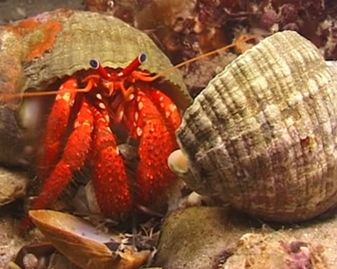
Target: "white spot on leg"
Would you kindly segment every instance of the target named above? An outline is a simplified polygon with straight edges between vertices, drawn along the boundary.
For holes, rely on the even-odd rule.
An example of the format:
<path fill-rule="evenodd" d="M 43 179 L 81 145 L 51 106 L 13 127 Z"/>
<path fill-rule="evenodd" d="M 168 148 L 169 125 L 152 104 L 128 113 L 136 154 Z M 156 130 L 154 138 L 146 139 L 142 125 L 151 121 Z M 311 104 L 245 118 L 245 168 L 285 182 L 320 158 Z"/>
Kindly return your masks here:
<path fill-rule="evenodd" d="M 172 112 L 176 111 L 177 107 L 173 104 L 170 104 L 169 108 Z"/>
<path fill-rule="evenodd" d="M 106 109 L 106 105 L 105 107 L 104 103 L 100 102 L 99 104 L 99 108 L 104 109 Z"/>
<path fill-rule="evenodd" d="M 138 107 L 139 111 L 142 110 L 143 106 L 143 103 L 142 102 L 138 102 Z"/>
<path fill-rule="evenodd" d="M 168 118 L 170 117 L 171 113 L 168 111 L 165 112 L 165 117 Z"/>
<path fill-rule="evenodd" d="M 82 123 L 76 122 L 74 123 L 74 127 L 75 129 L 81 126 L 87 126 L 92 127 L 89 121 L 87 120 L 83 121 Z"/>
<path fill-rule="evenodd" d="M 97 99 L 102 100 L 102 95 L 99 93 L 97 93 L 96 96 Z"/>
<path fill-rule="evenodd" d="M 139 136 L 139 138 L 142 134 L 142 129 L 139 127 L 138 126 L 136 130 L 137 136 Z"/>
<path fill-rule="evenodd" d="M 124 115 L 124 114 L 123 110 L 120 110 L 118 114 L 117 122 L 120 122 L 122 119 Z"/>
<path fill-rule="evenodd" d="M 135 112 L 134 118 L 136 122 L 137 121 L 138 121 L 139 116 L 138 112 Z"/>
<path fill-rule="evenodd" d="M 159 99 L 160 103 L 161 102 L 165 99 L 164 98 L 162 95 Z"/>
<path fill-rule="evenodd" d="M 134 94 L 131 93 L 129 96 L 129 99 L 130 101 L 134 99 L 135 95 L 134 97 Z"/>
<path fill-rule="evenodd" d="M 69 92 L 65 92 L 61 94 L 59 94 L 57 95 L 56 100 L 58 100 L 62 99 L 67 102 L 69 103 L 71 98 L 71 93 Z M 72 102 L 70 105 L 72 106 Z"/>

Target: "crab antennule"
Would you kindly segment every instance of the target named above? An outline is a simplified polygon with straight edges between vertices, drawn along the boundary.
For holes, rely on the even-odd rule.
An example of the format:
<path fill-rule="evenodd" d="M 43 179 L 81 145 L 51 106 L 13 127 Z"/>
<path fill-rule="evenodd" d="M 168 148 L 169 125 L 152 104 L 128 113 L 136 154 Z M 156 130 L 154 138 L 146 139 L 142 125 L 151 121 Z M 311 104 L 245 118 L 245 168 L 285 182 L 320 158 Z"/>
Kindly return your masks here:
<path fill-rule="evenodd" d="M 112 76 L 111 75 L 101 64 L 99 61 L 95 59 L 91 59 L 89 62 L 89 63 L 92 68 L 97 70 L 101 77 L 107 80 L 111 79 Z"/>
<path fill-rule="evenodd" d="M 126 67 L 119 73 L 118 72 L 118 77 L 120 78 L 124 78 L 131 74 L 134 71 L 142 64 L 146 61 L 147 57 L 145 53 L 141 53 Z"/>

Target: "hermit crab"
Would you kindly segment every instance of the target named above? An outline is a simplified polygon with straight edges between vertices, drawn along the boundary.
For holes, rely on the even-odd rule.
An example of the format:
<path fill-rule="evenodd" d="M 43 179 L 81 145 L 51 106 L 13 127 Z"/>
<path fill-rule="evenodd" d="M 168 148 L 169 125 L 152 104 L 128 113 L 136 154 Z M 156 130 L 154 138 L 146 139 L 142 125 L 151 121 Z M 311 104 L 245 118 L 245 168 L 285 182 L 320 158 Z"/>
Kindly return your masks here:
<path fill-rule="evenodd" d="M 176 178 L 167 165 L 167 156 L 177 147 L 174 133 L 180 122 L 180 109 L 184 110 L 190 104 L 190 99 L 180 76 L 174 70 L 165 75 L 155 75 L 171 66 L 169 61 L 146 35 L 115 18 L 96 13 L 66 10 L 62 9 L 41 14 L 35 17 L 8 25 L 0 29 L 0 53 L 3 63 L 0 68 L 0 91 L 1 113 L 9 119 L 4 122 L 18 133 L 17 140 L 24 138 L 27 133 L 32 134 L 31 127 L 22 121 L 12 124 L 19 114 L 25 113 L 32 114 L 31 105 L 26 106 L 30 98 L 51 94 L 55 97 L 44 127 L 41 151 L 37 160 L 37 173 L 42 186 L 39 196 L 32 205 L 33 209 L 44 208 L 54 201 L 72 180 L 73 174 L 85 166 L 89 166 L 93 181 L 93 195 L 102 214 L 118 219 L 125 217 L 133 210 L 135 204 L 147 206 L 162 196 L 164 191 Z M 138 160 L 135 170 L 130 172 L 127 167 L 118 147 L 119 143 L 130 143 L 135 141 Z M 14 156 L 23 146 L 16 148 L 8 140 L 0 145 L 3 162 L 6 156 Z M 1 126 L 0 139 L 5 138 L 7 132 L 6 127 Z M 118 135 L 122 132 L 114 130 L 127 130 L 127 135 Z M 38 137 L 38 133 L 35 129 L 33 133 Z"/>
<path fill-rule="evenodd" d="M 337 150 L 336 146 L 337 132 L 337 70 L 335 66 L 328 66 L 318 49 L 310 42 L 295 32 L 285 31 L 270 36 L 237 58 L 210 82 L 184 114 L 181 124 L 176 133 L 181 151 L 174 152 L 169 158 L 170 167 L 186 181 L 187 185 L 199 193 L 216 195 L 223 198 L 235 207 L 257 217 L 280 222 L 306 221 L 337 205 Z"/>

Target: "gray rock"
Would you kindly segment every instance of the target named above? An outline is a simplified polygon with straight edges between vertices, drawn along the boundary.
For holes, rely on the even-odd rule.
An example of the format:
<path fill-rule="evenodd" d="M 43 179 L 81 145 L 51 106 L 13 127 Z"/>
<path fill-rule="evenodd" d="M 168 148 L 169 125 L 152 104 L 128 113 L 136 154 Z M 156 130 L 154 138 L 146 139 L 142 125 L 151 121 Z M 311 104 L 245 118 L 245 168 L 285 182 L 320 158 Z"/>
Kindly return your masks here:
<path fill-rule="evenodd" d="M 23 174 L 22 173 L 14 172 L 8 170 L 0 167 L 0 206 L 2 206 L 12 202 L 17 199 L 25 196 L 26 194 L 26 189 L 28 181 L 27 177 Z"/>
<path fill-rule="evenodd" d="M 166 218 L 163 224 L 159 241 L 157 254 L 155 258 L 155 266 L 161 266 L 166 269 L 176 269 L 183 268 L 187 269 L 191 268 L 196 269 L 211 268 L 216 264 L 218 257 L 222 255 L 223 251 L 233 243 L 236 242 L 245 231 L 249 230 L 249 226 L 244 223 L 252 223 L 240 215 L 236 216 L 229 212 L 227 208 L 213 207 L 189 207 L 191 208 L 182 209 L 171 212 Z"/>

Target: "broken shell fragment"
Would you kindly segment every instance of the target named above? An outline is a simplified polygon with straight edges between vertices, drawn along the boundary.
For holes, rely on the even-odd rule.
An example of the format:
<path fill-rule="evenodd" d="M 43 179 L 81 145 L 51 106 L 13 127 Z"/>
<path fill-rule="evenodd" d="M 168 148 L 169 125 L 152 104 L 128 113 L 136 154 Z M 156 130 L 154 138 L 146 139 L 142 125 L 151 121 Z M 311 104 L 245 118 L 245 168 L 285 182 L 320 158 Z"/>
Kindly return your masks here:
<path fill-rule="evenodd" d="M 293 31 L 284 31 L 268 37 L 236 59 L 211 81 L 185 112 L 181 125 L 176 133 L 181 150 L 187 159 L 188 171 L 182 175 L 188 186 L 201 194 L 213 194 L 226 197 L 233 206 L 261 218 L 283 222 L 304 221 L 312 218 L 327 210 L 337 203 L 337 101 L 337 67 L 328 66 L 317 48 L 310 42 Z"/>
<path fill-rule="evenodd" d="M 30 210 L 29 214 L 35 224 L 48 240 L 54 245 L 57 250 L 75 264 L 84 269 L 94 268 L 99 269 L 130 269 L 137 268 L 146 263 L 152 251 L 143 251 L 137 252 L 127 247 L 122 251 L 118 250 L 114 252 L 109 249 L 104 243 L 110 242 L 110 235 L 103 233 L 83 220 L 69 214 L 48 210 Z"/>

